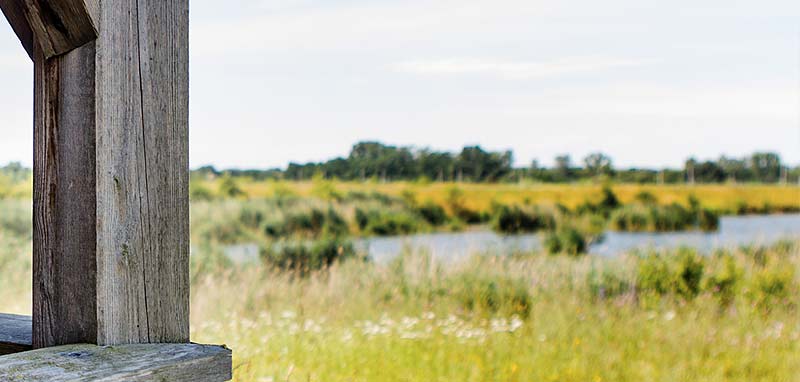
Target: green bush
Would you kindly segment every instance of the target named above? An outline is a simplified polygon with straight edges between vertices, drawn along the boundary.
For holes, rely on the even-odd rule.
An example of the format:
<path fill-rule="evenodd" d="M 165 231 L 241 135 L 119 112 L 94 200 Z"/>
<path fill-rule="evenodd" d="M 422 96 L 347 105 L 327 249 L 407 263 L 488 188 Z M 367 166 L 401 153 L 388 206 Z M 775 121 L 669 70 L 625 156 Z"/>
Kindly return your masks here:
<path fill-rule="evenodd" d="M 491 315 L 499 313 L 510 315 L 515 314 L 525 317 L 529 316 L 533 302 L 533 297 L 524 281 L 504 276 L 490 276 L 469 273 L 453 279 L 449 288 L 466 311 L 478 313 L 485 313 Z"/>
<path fill-rule="evenodd" d="M 794 295 L 795 268 L 790 266 L 772 266 L 758 271 L 754 276 L 751 283 L 751 297 L 756 304 L 763 308 L 770 309 L 776 305 L 788 302 L 790 297 Z"/>
<path fill-rule="evenodd" d="M 700 229 L 708 232 L 713 231 L 719 230 L 720 218 L 718 214 L 708 209 L 702 208 L 697 213 L 697 224 Z"/>
<path fill-rule="evenodd" d="M 645 205 L 654 205 L 658 204 L 658 200 L 656 196 L 652 192 L 648 191 L 641 191 L 635 195 L 635 200 L 639 203 Z"/>
<path fill-rule="evenodd" d="M 717 262 L 722 264 L 717 269 L 711 270 L 705 282 L 704 289 L 710 293 L 718 297 L 722 306 L 727 306 L 733 303 L 743 279 L 743 271 L 734 258 L 730 253 L 725 252 L 716 254 Z"/>
<path fill-rule="evenodd" d="M 657 253 L 650 253 L 644 256 L 640 256 L 637 266 L 637 290 L 645 294 L 668 295 L 680 296 L 689 299 L 696 297 L 701 291 L 705 267 L 705 262 L 695 250 L 687 249 L 682 249 L 670 257 Z"/>
<path fill-rule="evenodd" d="M 555 231 L 550 233 L 545 237 L 544 244 L 545 250 L 550 254 L 565 254 L 575 256 L 585 254 L 588 249 L 588 241 L 584 235 L 576 228 L 567 226 L 568 227 L 562 227 Z"/>
<path fill-rule="evenodd" d="M 654 229 L 650 219 L 651 215 L 648 209 L 637 206 L 627 206 L 615 211 L 610 218 L 610 225 L 613 230 L 627 232 L 642 232 Z"/>
<path fill-rule="evenodd" d="M 269 236 L 275 238 L 289 236 L 298 236 L 312 238 L 319 238 L 325 236 L 346 236 L 349 232 L 349 227 L 345 219 L 332 208 L 334 207 L 329 207 L 327 211 L 314 208 L 306 212 L 297 212 L 286 215 L 283 219 L 274 220 L 264 224 L 264 232 Z"/>
<path fill-rule="evenodd" d="M 705 267 L 704 259 L 693 249 L 680 249 L 677 255 L 677 267 L 675 271 L 677 278 L 677 293 L 685 297 L 695 297 L 700 293 Z"/>
<path fill-rule="evenodd" d="M 593 297 L 601 299 L 617 297 L 629 293 L 633 290 L 632 284 L 618 273 L 608 269 L 604 269 L 598 272 L 594 267 L 589 274 L 587 280 L 588 285 Z"/>
<path fill-rule="evenodd" d="M 433 202 L 427 202 L 417 208 L 416 211 L 425 221 L 433 226 L 441 226 L 445 224 L 450 220 L 444 208 L 441 206 Z"/>
<path fill-rule="evenodd" d="M 500 206 L 495 209 L 494 216 L 492 220 L 492 227 L 495 231 L 507 234 L 514 234 L 532 232 L 536 232 L 540 230 L 551 229 L 555 228 L 555 215 L 544 212 L 539 209 L 534 209 L 524 210 L 517 206 Z"/>
<path fill-rule="evenodd" d="M 311 242 L 292 242 L 273 245 L 262 250 L 262 258 L 269 264 L 279 269 L 305 274 L 309 272 L 327 268 L 337 262 L 358 257 L 352 242 L 336 238 L 326 238 Z"/>
<path fill-rule="evenodd" d="M 619 199 L 610 187 L 606 186 L 602 189 L 600 200 L 598 202 L 594 202 L 587 200 L 576 208 L 576 212 L 581 215 L 586 214 L 599 214 L 607 218 L 617 209 L 621 207 L 622 205 Z"/>
<path fill-rule="evenodd" d="M 238 198 L 245 197 L 246 193 L 241 189 L 233 177 L 229 176 L 224 176 L 221 181 L 219 188 L 219 194 L 224 197 L 234 198 Z"/>
<path fill-rule="evenodd" d="M 636 281 L 637 291 L 641 293 L 653 293 L 659 295 L 666 295 L 672 293 L 676 289 L 674 283 L 674 277 L 670 269 L 670 265 L 665 257 L 657 253 L 651 253 L 640 258 L 637 264 L 637 274 Z"/>
<path fill-rule="evenodd" d="M 361 232 L 368 235 L 387 236 L 408 234 L 420 231 L 426 224 L 422 219 L 410 213 L 402 211 L 395 211 L 365 210 L 357 208 L 355 212 L 355 218 L 358 226 Z"/>
<path fill-rule="evenodd" d="M 695 211 L 686 208 L 677 203 L 665 206 L 653 205 L 628 205 L 614 211 L 610 216 L 609 222 L 611 229 L 626 232 L 670 232 L 691 229 L 701 229 L 705 231 L 716 231 L 719 226 L 719 216 L 714 212 L 708 209 L 699 208 Z"/>

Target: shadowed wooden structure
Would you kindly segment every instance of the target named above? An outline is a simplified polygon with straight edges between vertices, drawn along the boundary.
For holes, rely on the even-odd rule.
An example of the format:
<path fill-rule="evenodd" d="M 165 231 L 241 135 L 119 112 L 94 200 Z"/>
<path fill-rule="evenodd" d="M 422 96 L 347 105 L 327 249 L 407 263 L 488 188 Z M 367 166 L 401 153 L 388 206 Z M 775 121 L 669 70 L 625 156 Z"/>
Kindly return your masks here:
<path fill-rule="evenodd" d="M 0 357 L 0 380 L 112 380 L 143 381 L 156 380 L 223 381 L 231 379 L 231 352 L 225 348 L 189 344 L 188 49 L 189 0 L 0 0 L 0 8 L 34 64 L 34 168 L 33 317 L 0 315 L 0 354 L 16 354 Z"/>

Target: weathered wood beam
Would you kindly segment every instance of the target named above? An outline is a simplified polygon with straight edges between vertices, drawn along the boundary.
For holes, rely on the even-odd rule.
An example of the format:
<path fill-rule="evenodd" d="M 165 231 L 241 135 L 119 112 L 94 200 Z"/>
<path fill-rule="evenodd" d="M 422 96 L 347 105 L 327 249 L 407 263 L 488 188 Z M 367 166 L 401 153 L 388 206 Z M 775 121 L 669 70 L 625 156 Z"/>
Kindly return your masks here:
<path fill-rule="evenodd" d="M 189 341 L 188 66 L 188 0 L 104 0 L 96 10 L 99 38 L 63 55 L 47 58 L 41 44 L 35 44 L 34 217 L 34 287 L 33 342 L 35 349 L 81 342 L 108 345 L 143 343 L 183 343 Z"/>
<path fill-rule="evenodd" d="M 187 342 L 189 338 L 189 258 L 188 137 L 188 0 L 150 0 L 146 1 L 121 1 L 112 5 L 102 3 L 100 20 L 101 34 L 98 40 L 97 107 L 97 151 L 97 200 L 98 320 L 98 344 L 166 342 Z"/>
<path fill-rule="evenodd" d="M 8 21 L 12 29 L 18 37 L 23 47 L 31 59 L 33 59 L 34 51 L 33 47 L 34 41 L 33 33 L 26 17 L 23 4 L 20 0 L 0 0 L 0 9 Z"/>
<path fill-rule="evenodd" d="M 1 7 L 12 25 L 21 25 L 20 14 L 22 14 L 27 22 L 27 28 L 13 28 L 30 54 L 32 50 L 29 46 L 32 41 L 36 41 L 40 47 L 45 58 L 49 58 L 66 53 L 83 45 L 95 39 L 97 35 L 94 18 L 98 8 L 98 0 L 2 0 Z M 28 29 L 32 34 L 32 38 L 28 33 Z"/>
<path fill-rule="evenodd" d="M 219 382 L 229 381 L 231 377 L 231 351 L 223 347 L 191 344 L 163 344 L 159 345 L 132 345 L 101 347 L 90 345 L 74 345 L 44 349 L 0 357 L 0 380 L 12 382 L 16 381 L 35 382 L 99 381 L 111 382 L 116 381 L 145 382 L 168 381 Z"/>
<path fill-rule="evenodd" d="M 97 343 L 96 262 L 95 101 L 95 48 L 93 42 L 60 56 L 46 59 L 38 44 L 35 48 L 34 73 L 34 217 L 33 246 L 33 343 L 36 348 L 78 343 Z"/>
<path fill-rule="evenodd" d="M 31 317 L 4 314 L 0 314 L 0 356 L 32 350 L 32 342 L 31 338 L 32 326 Z"/>

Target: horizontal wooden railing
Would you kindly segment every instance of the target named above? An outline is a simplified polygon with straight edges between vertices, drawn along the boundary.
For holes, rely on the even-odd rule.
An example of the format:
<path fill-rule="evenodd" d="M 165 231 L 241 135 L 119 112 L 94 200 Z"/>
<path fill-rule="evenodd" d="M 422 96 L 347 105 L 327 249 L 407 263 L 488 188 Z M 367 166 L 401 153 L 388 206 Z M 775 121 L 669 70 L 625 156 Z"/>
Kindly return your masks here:
<path fill-rule="evenodd" d="M 0 314 L 0 356 L 10 354 L 28 351 L 32 350 L 32 322 L 31 317 L 5 314 Z"/>
<path fill-rule="evenodd" d="M 158 344 L 114 346 L 76 345 L 49 348 L 32 351 L 31 341 L 32 321 L 30 317 L 4 314 L 0 314 L 0 381 L 52 382 L 69 381 L 179 381 L 220 382 L 229 381 L 232 377 L 232 352 L 223 346 L 217 346 L 190 344 Z"/>
<path fill-rule="evenodd" d="M 109 382 L 116 381 L 144 382 L 169 381 L 218 382 L 229 381 L 232 377 L 232 367 L 231 351 L 225 347 L 193 344 L 149 344 L 145 345 L 100 346 L 92 345 L 73 345 L 36 350 L 0 357 L 0 380 L 11 382 L 19 381 L 32 382 L 101 381 Z"/>

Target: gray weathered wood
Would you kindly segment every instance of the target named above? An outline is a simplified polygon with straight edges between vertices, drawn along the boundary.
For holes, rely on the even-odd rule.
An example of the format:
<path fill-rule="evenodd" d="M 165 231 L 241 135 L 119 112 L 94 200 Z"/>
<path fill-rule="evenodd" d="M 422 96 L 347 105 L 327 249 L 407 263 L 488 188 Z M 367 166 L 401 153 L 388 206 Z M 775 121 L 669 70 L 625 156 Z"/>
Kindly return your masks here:
<path fill-rule="evenodd" d="M 4 314 L 0 314 L 0 355 L 5 355 L 32 350 L 31 341 L 32 324 L 30 317 Z"/>
<path fill-rule="evenodd" d="M 0 6 L 31 57 L 33 50 L 32 43 L 36 41 L 46 59 L 66 53 L 83 45 L 95 39 L 97 34 L 93 17 L 96 13 L 98 8 L 98 0 L 0 0 Z M 23 27 L 22 23 L 23 17 L 26 22 Z"/>
<path fill-rule="evenodd" d="M 34 305 L 33 344 L 37 348 L 73 343 L 122 344 L 134 343 L 189 342 L 188 119 L 188 0 L 124 0 L 104 2 L 89 10 L 95 14 L 101 31 L 98 39 L 61 56 L 47 58 L 41 44 L 35 44 L 34 273 Z"/>
<path fill-rule="evenodd" d="M 33 58 L 33 33 L 29 24 L 26 18 L 24 8 L 22 2 L 18 0 L 0 0 L 0 10 L 2 10 L 12 29 L 16 34 L 21 42 L 23 47 L 30 57 Z"/>
<path fill-rule="evenodd" d="M 0 358 L 0 380 L 11 382 L 17 381 L 34 382 L 98 381 L 128 381 L 132 382 L 161 381 L 222 382 L 231 380 L 231 351 L 223 347 L 188 344 L 163 344 L 159 345 L 129 345 L 109 347 L 100 347 L 92 345 L 74 345 L 44 349 L 7 356 Z"/>
<path fill-rule="evenodd" d="M 97 335 L 96 274 L 95 119 L 94 96 L 95 70 L 95 50 L 93 42 L 64 55 L 45 60 L 38 44 L 35 48 L 34 139 L 34 179 L 33 294 L 33 344 L 37 348 L 76 343 L 95 343 Z"/>
<path fill-rule="evenodd" d="M 99 21 L 100 36 L 97 42 L 97 148 L 97 232 L 98 344 L 170 342 L 187 342 L 189 338 L 189 216 L 188 193 L 188 0 L 123 0 L 101 2 Z"/>

